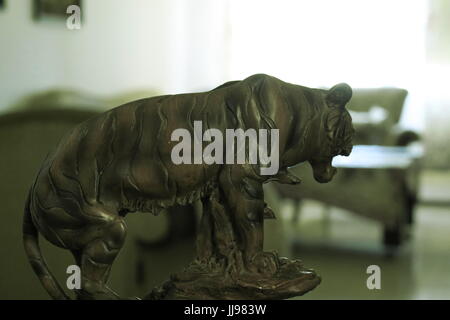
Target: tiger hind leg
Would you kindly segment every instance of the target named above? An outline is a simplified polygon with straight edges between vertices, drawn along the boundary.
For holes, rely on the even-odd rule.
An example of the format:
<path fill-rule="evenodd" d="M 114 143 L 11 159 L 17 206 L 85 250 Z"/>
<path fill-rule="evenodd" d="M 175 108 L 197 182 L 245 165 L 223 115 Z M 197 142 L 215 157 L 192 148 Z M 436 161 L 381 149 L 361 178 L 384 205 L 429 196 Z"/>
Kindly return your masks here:
<path fill-rule="evenodd" d="M 85 245 L 83 249 L 78 254 L 78 259 L 81 263 L 81 272 L 82 276 L 81 283 L 82 289 L 77 291 L 77 299 L 96 299 L 100 300 L 121 299 L 116 293 L 106 285 L 112 264 L 117 256 L 125 241 L 126 233 L 126 227 L 122 217 L 117 217 L 113 222 L 109 222 L 95 227 L 97 230 L 101 229 L 100 236 L 95 238 Z"/>

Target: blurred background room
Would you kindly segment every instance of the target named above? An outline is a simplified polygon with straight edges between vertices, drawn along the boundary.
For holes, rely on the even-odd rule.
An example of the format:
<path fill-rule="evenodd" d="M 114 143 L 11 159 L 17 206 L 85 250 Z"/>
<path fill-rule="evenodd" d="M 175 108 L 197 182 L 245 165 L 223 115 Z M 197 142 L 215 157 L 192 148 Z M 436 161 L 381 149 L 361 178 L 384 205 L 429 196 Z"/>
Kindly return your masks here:
<path fill-rule="evenodd" d="M 311 87 L 327 88 L 344 81 L 355 89 L 349 105 L 356 131 L 354 151 L 349 158 L 335 158 L 338 173 L 332 182 L 324 186 L 314 181 L 309 166 L 301 165 L 293 169 L 304 181 L 300 186 L 265 185 L 266 198 L 276 213 L 278 219 L 265 222 L 265 248 L 293 258 L 298 258 L 322 275 L 322 284 L 300 299 L 450 299 L 450 149 L 447 144 L 450 130 L 450 0 L 184 0 L 0 0 L 0 299 L 48 299 L 26 259 L 22 246 L 21 223 L 26 194 L 42 161 L 68 130 L 89 117 L 129 101 L 157 95 L 209 90 L 227 81 L 242 79 L 256 73 L 265 73 L 289 82 Z M 202 206 L 173 209 L 158 217 L 142 214 L 127 215 L 130 235 L 112 270 L 111 286 L 124 296 L 142 295 L 190 262 L 194 252 L 195 229 Z M 67 266 L 74 263 L 70 254 L 42 241 L 43 250 L 51 269 L 61 283 L 65 283 Z M 367 288 L 367 267 L 378 265 L 381 271 L 381 290 Z M 66 8 L 77 4 L 81 9 L 80 28 L 69 28 Z"/>

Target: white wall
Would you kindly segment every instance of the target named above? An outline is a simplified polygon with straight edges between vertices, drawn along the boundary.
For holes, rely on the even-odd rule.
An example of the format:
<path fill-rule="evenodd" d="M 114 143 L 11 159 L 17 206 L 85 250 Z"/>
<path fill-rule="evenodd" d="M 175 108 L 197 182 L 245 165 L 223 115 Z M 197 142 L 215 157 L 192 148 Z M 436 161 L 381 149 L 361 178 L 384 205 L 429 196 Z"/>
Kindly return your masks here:
<path fill-rule="evenodd" d="M 64 39 L 63 48 L 65 63 L 65 84 L 83 89 L 89 89 L 93 88 L 100 93 L 109 94 L 122 90 L 131 89 L 138 87 L 146 88 L 151 87 L 165 91 L 171 88 L 171 82 L 172 64 L 176 64 L 176 50 L 177 33 L 180 27 L 177 21 L 178 9 L 176 5 L 176 0 L 166 0 L 162 1 L 134 0 L 125 2 L 120 0 L 87 0 L 82 10 L 84 22 L 81 31 L 67 31 Z"/>
<path fill-rule="evenodd" d="M 407 104 L 408 111 L 404 113 L 403 125 L 419 130 L 423 129 L 423 79 L 421 75 L 425 61 L 425 38 L 427 10 L 427 1 L 390 0 L 348 0 L 344 1 L 324 0 L 307 1 L 287 0 L 272 1 L 268 0 L 231 0 L 230 14 L 231 24 L 231 77 L 238 78 L 258 72 L 268 73 L 286 81 L 313 87 L 330 87 L 339 82 L 348 82 L 353 88 L 364 87 L 393 86 L 409 89 L 412 104 Z"/>
<path fill-rule="evenodd" d="M 5 107 L 27 92 L 43 89 L 56 83 L 62 78 L 63 69 L 62 49 L 60 44 L 63 38 L 64 31 L 49 24 L 37 24 L 32 21 L 30 1 L 22 0 L 6 1 L 6 8 L 0 11 L 0 110 Z"/>
<path fill-rule="evenodd" d="M 226 81 L 225 37 L 226 1 L 194 0 L 84 0 L 82 11 L 82 30 L 67 30 L 65 20 L 53 21 L 35 21 L 31 19 L 32 13 L 31 0 L 8 0 L 6 10 L 0 12 L 0 109 L 5 108 L 26 93 L 54 87 L 70 87 L 104 95 L 110 95 L 138 89 L 155 89 L 165 93 L 182 92 L 207 89 Z"/>

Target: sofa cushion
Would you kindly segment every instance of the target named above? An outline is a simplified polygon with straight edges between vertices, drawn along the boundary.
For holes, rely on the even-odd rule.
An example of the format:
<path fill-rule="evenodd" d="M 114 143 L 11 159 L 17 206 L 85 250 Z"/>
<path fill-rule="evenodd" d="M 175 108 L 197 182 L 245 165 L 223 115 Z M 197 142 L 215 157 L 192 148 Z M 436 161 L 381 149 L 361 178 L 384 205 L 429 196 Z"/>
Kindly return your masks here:
<path fill-rule="evenodd" d="M 381 107 L 387 110 L 392 123 L 398 123 L 403 109 L 408 92 L 407 90 L 399 88 L 358 88 L 353 90 L 353 95 L 347 107 L 350 110 L 361 112 L 368 112 L 372 107 L 377 106 Z"/>

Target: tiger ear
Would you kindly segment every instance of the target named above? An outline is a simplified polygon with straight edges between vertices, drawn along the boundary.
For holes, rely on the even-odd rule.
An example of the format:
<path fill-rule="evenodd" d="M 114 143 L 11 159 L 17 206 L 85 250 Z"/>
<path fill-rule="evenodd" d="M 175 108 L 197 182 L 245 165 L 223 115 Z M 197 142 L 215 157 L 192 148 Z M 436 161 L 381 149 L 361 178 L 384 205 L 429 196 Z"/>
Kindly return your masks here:
<path fill-rule="evenodd" d="M 327 92 L 326 97 L 326 101 L 327 105 L 331 108 L 340 107 L 340 108 L 344 108 L 352 96 L 352 90 L 350 86 L 345 83 L 341 83 L 334 86 Z"/>

